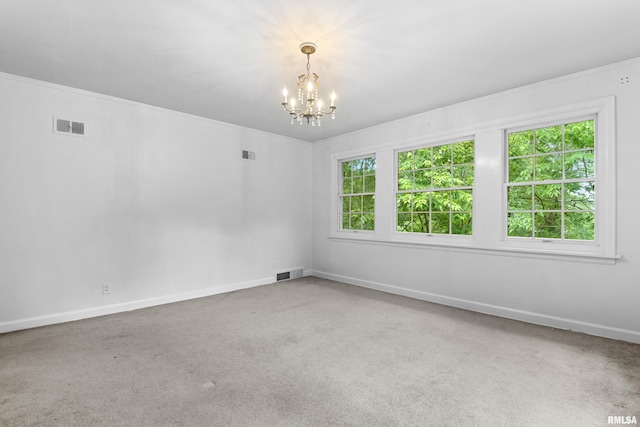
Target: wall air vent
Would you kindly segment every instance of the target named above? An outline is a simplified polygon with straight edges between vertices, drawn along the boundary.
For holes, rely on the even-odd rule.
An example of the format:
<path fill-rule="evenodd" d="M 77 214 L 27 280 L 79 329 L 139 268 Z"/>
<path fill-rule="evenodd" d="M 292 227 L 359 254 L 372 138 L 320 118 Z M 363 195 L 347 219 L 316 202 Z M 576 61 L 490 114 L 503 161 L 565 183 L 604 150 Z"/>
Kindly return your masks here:
<path fill-rule="evenodd" d="M 77 136 L 86 136 L 86 126 L 85 122 L 54 116 L 53 121 L 53 133 L 58 134 L 63 134 Z"/>
<path fill-rule="evenodd" d="M 303 277 L 303 270 L 304 269 L 301 268 L 297 269 L 293 269 L 295 270 L 281 272 L 276 274 L 276 281 L 280 281 L 285 280 L 294 279 Z"/>
<path fill-rule="evenodd" d="M 255 152 L 244 150 L 242 150 L 242 159 L 251 160 L 255 160 Z"/>

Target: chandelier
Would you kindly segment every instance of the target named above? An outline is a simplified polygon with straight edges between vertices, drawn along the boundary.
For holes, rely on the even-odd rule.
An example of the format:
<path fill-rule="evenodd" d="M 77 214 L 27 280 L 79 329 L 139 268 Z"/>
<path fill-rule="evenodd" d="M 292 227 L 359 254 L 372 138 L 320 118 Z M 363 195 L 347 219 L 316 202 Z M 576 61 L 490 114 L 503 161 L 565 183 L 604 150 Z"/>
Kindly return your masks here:
<path fill-rule="evenodd" d="M 323 115 L 330 114 L 332 119 L 335 119 L 335 91 L 331 95 L 331 103 L 328 111 L 322 111 L 322 101 L 318 98 L 319 76 L 315 73 L 311 73 L 309 61 L 310 57 L 316 50 L 317 46 L 314 43 L 306 42 L 300 45 L 301 52 L 307 56 L 306 74 L 301 74 L 298 76 L 297 89 L 297 100 L 293 97 L 288 100 L 288 93 L 286 85 L 283 90 L 284 102 L 281 103 L 290 116 L 292 125 L 296 120 L 301 126 L 305 118 L 308 124 L 320 126 Z M 299 107 L 296 106 L 298 101 Z"/>

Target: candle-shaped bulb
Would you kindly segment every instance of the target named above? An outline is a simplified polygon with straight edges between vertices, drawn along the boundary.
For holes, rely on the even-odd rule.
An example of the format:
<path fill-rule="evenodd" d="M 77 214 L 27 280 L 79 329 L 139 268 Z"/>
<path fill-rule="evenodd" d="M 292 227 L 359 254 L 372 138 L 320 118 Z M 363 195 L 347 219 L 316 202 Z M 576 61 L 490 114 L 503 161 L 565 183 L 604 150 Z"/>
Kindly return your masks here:
<path fill-rule="evenodd" d="M 283 89 L 282 93 L 283 93 L 284 98 L 284 102 L 287 103 L 287 99 L 288 93 L 286 86 Z"/>
<path fill-rule="evenodd" d="M 296 103 L 295 98 L 292 97 L 290 102 L 291 106 L 291 109 L 295 109 L 295 105 Z"/>
<path fill-rule="evenodd" d="M 335 92 L 332 92 L 331 97 L 331 106 L 334 106 L 335 104 L 336 95 Z"/>
<path fill-rule="evenodd" d="M 322 110 L 322 101 L 320 100 L 318 100 L 317 105 L 317 110 L 320 111 Z"/>
<path fill-rule="evenodd" d="M 307 89 L 309 93 L 310 92 L 313 90 L 313 85 L 311 81 L 309 81 L 307 85 Z"/>

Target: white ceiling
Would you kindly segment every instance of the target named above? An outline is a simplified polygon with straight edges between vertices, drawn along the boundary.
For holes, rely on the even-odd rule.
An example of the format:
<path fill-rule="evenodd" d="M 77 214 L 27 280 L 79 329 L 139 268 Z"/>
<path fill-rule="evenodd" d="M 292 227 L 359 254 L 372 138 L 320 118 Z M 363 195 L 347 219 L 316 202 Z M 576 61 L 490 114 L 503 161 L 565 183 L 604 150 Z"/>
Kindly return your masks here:
<path fill-rule="evenodd" d="M 492 93 L 613 62 L 640 57 L 640 0 L 353 0 L 349 1 L 267 0 L 0 0 L 0 71 L 92 91 L 310 141 L 314 141 Z M 297 75 L 305 70 L 306 58 L 298 49 L 300 42 L 316 42 L 318 50 L 311 58 L 311 71 L 319 74 L 326 102 L 331 89 L 338 94 L 336 120 L 325 120 L 322 127 L 290 125 L 289 116 L 281 109 L 282 87 L 286 84 L 292 93 Z"/>

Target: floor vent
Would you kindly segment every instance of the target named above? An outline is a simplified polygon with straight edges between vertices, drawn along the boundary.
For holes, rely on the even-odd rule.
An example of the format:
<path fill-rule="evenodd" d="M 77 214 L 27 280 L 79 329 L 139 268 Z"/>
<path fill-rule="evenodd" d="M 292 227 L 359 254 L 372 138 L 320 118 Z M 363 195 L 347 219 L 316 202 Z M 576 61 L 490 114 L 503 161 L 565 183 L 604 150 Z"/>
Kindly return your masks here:
<path fill-rule="evenodd" d="M 299 268 L 301 269 L 297 269 L 289 271 L 281 272 L 276 274 L 276 281 L 280 281 L 299 278 L 303 277 L 303 269 Z"/>
<path fill-rule="evenodd" d="M 76 121 L 54 116 L 53 132 L 57 134 L 64 134 L 78 136 L 86 136 L 86 126 L 84 122 Z"/>

